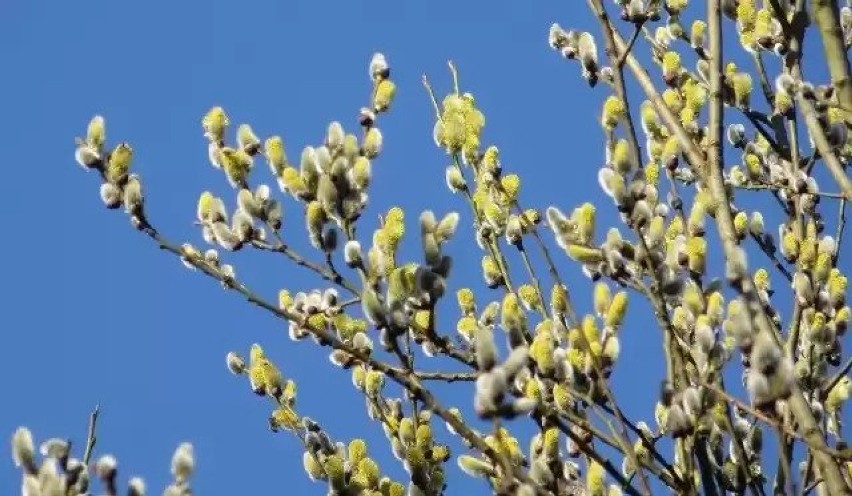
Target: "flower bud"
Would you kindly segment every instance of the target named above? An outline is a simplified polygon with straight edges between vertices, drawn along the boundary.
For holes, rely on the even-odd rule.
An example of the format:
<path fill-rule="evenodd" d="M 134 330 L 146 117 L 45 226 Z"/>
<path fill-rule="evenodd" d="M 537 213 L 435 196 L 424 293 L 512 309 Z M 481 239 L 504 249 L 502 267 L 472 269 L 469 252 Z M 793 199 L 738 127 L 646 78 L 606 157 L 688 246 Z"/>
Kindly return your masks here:
<path fill-rule="evenodd" d="M 232 374 L 239 375 L 245 372 L 246 366 L 244 359 L 235 352 L 229 352 L 226 356 L 226 364 L 228 369 Z"/>
<path fill-rule="evenodd" d="M 185 483 L 191 477 L 195 467 L 194 452 L 192 444 L 185 442 L 179 445 L 173 455 L 171 463 L 171 472 L 177 483 Z"/>
<path fill-rule="evenodd" d="M 390 69 L 385 56 L 381 53 L 375 52 L 372 57 L 369 66 L 369 75 L 372 80 L 379 81 L 388 78 L 390 74 Z"/>
<path fill-rule="evenodd" d="M 143 479 L 139 477 L 132 477 L 128 482 L 128 496 L 145 496 L 146 492 L 146 487 Z"/>
<path fill-rule="evenodd" d="M 388 111 L 395 96 L 396 90 L 396 86 L 390 79 L 383 79 L 377 84 L 374 99 L 373 109 L 378 113 Z"/>
<path fill-rule="evenodd" d="M 445 177 L 447 185 L 451 192 L 455 193 L 461 191 L 465 191 L 467 188 L 467 184 L 461 171 L 455 165 L 451 165 L 446 168 Z"/>
<path fill-rule="evenodd" d="M 80 166 L 86 169 L 88 169 L 99 166 L 101 163 L 101 154 L 85 143 L 79 143 L 75 150 L 75 159 Z"/>
<path fill-rule="evenodd" d="M 494 468 L 490 463 L 475 457 L 468 455 L 462 455 L 458 457 L 458 466 L 467 474 L 473 477 L 488 477 L 494 474 Z"/>
<path fill-rule="evenodd" d="M 117 469 L 117 459 L 112 455 L 107 454 L 100 457 L 95 464 L 95 472 L 102 481 L 110 481 L 114 479 Z"/>
<path fill-rule="evenodd" d="M 360 243 L 356 240 L 349 240 L 344 247 L 344 259 L 346 264 L 351 268 L 362 266 L 363 262 L 363 257 Z"/>
<path fill-rule="evenodd" d="M 206 113 L 202 120 L 202 126 L 205 132 L 205 136 L 212 142 L 220 142 L 224 140 L 224 134 L 226 129 L 230 122 L 223 108 L 219 106 L 215 106 Z"/>
<path fill-rule="evenodd" d="M 243 151 L 249 155 L 254 155 L 260 150 L 261 142 L 252 129 L 249 124 L 242 124 L 238 127 L 237 134 L 237 141 L 238 145 Z"/>
<path fill-rule="evenodd" d="M 383 142 L 382 134 L 379 129 L 375 127 L 371 127 L 367 132 L 365 136 L 362 148 L 365 156 L 369 159 L 372 159 L 376 157 L 381 153 Z"/>
<path fill-rule="evenodd" d="M 497 350 L 493 338 L 493 332 L 485 326 L 477 326 L 474 331 L 474 338 L 475 354 L 479 371 L 488 372 L 493 368 L 496 362 L 496 356 Z"/>
<path fill-rule="evenodd" d="M 29 473 L 35 473 L 36 469 L 34 458 L 35 450 L 33 438 L 30 430 L 25 427 L 19 427 L 14 433 L 12 437 L 12 455 L 14 463 L 16 467 L 23 467 Z"/>
<path fill-rule="evenodd" d="M 100 192 L 101 200 L 107 208 L 112 209 L 118 208 L 122 202 L 122 193 L 119 187 L 114 184 L 109 182 L 101 183 Z"/>

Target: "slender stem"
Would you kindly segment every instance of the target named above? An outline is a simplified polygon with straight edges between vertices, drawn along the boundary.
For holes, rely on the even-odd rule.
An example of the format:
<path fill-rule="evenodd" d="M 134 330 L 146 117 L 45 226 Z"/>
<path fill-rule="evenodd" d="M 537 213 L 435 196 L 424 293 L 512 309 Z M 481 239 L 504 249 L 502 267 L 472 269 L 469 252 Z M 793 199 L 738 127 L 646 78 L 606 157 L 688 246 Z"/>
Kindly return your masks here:
<path fill-rule="evenodd" d="M 92 454 L 97 442 L 96 428 L 101 406 L 97 405 L 90 414 L 88 423 L 87 438 L 82 463 L 84 467 L 88 465 L 91 459 Z"/>
<path fill-rule="evenodd" d="M 459 372 L 455 373 L 449 372 L 428 372 L 415 370 L 413 373 L 419 379 L 423 381 L 441 381 L 449 383 L 458 382 L 469 382 L 476 381 L 478 374 L 474 373 L 465 373 Z"/>
<path fill-rule="evenodd" d="M 534 285 L 538 294 L 541 307 L 540 311 L 545 318 L 549 317 L 548 307 L 544 303 L 544 296 L 543 289 L 532 264 L 529 256 L 525 248 L 521 242 L 516 246 L 521 256 L 523 264 L 532 284 Z"/>
<path fill-rule="evenodd" d="M 284 242 L 279 233 L 276 232 L 275 235 L 277 243 L 273 245 L 265 242 L 257 241 L 252 241 L 252 245 L 259 249 L 282 254 L 299 266 L 307 268 L 326 280 L 340 286 L 355 296 L 361 295 L 358 288 L 351 282 L 345 278 L 335 269 L 333 265 L 327 267 L 306 259 Z"/>
<path fill-rule="evenodd" d="M 709 460 L 707 443 L 703 436 L 696 436 L 696 455 L 701 476 L 701 482 L 705 492 L 705 496 L 718 496 L 718 491 L 713 474 L 713 468 Z"/>
<path fill-rule="evenodd" d="M 852 77 L 850 77 L 850 65 L 838 15 L 838 0 L 813 0 L 813 16 L 821 36 L 824 48 L 825 55 L 832 83 L 837 93 L 840 104 L 847 108 L 852 107 Z M 852 122 L 849 111 L 845 113 L 847 122 Z"/>
<path fill-rule="evenodd" d="M 829 393 L 852 369 L 852 357 L 849 357 L 843 367 L 837 371 L 837 373 L 821 388 L 820 393 L 820 399 L 826 398 Z"/>
<path fill-rule="evenodd" d="M 767 190 L 775 192 L 782 190 L 778 186 L 767 184 L 747 184 L 734 187 L 740 190 L 751 190 L 758 191 Z M 842 200 L 846 198 L 842 193 L 830 192 L 818 192 L 816 193 L 809 193 L 818 196 L 826 198 Z"/>
<path fill-rule="evenodd" d="M 832 149 L 824 132 L 819 122 L 819 119 L 811 102 L 806 99 L 800 92 L 796 97 L 797 103 L 803 114 L 808 131 L 823 159 L 824 163 L 840 188 L 843 194 L 847 200 L 852 199 L 852 184 L 847 175 L 843 166 Z"/>
<path fill-rule="evenodd" d="M 584 454 L 602 466 L 606 472 L 615 479 L 626 493 L 635 496 L 639 496 L 642 494 L 632 486 L 622 474 L 620 470 L 612 464 L 610 460 L 603 457 L 588 443 L 573 431 L 561 420 L 557 417 L 553 417 L 557 427 L 562 432 L 572 440 Z"/>
<path fill-rule="evenodd" d="M 754 60 L 760 80 L 762 92 L 766 101 L 771 109 L 774 105 L 774 98 L 772 88 L 769 82 L 764 63 L 761 55 L 758 51 L 753 54 Z"/>
<path fill-rule="evenodd" d="M 748 464 L 748 459 L 743 445 L 743 441 L 740 437 L 733 425 L 731 410 L 730 406 L 726 400 L 725 405 L 725 421 L 726 427 L 732 439 L 735 453 L 738 460 L 738 471 L 742 474 L 744 479 L 747 483 L 753 496 L 759 496 L 762 492 L 762 487 L 754 479 L 749 472 L 747 468 Z M 714 385 L 709 387 L 717 392 L 720 392 L 727 397 L 727 393 L 724 392 L 724 381 L 720 378 L 718 387 Z"/>
<path fill-rule="evenodd" d="M 835 265 L 839 256 L 846 225 L 846 212 L 847 200 L 843 199 L 840 203 L 838 209 L 838 221 L 837 230 L 835 235 L 836 247 L 835 252 L 832 258 Z"/>
<path fill-rule="evenodd" d="M 852 460 L 852 454 L 847 450 L 841 451 L 827 447 L 823 444 L 811 443 L 807 435 L 798 433 L 787 426 L 771 418 L 765 414 L 734 397 L 718 386 L 709 383 L 704 385 L 711 389 L 729 402 L 735 405 L 740 409 L 747 412 L 768 425 L 774 428 L 782 430 L 785 434 L 795 438 L 807 444 L 814 451 L 830 457 L 846 460 Z M 837 494 L 843 494 L 842 492 Z"/>
<path fill-rule="evenodd" d="M 633 34 L 628 42 L 626 49 L 624 51 L 618 58 L 614 65 L 614 69 L 616 69 L 620 71 L 624 64 L 628 55 L 632 50 L 639 36 L 642 32 L 644 22 L 636 25 Z"/>

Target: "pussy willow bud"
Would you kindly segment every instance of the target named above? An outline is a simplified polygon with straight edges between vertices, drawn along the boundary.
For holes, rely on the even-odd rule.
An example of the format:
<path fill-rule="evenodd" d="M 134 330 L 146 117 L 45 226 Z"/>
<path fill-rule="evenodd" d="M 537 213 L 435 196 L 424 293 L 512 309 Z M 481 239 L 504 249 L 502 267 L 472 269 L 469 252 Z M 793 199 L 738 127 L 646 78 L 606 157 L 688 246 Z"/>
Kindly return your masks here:
<path fill-rule="evenodd" d="M 793 276 L 792 285 L 797 300 L 800 305 L 809 306 L 814 298 L 814 293 L 812 284 L 808 275 L 798 270 Z"/>
<path fill-rule="evenodd" d="M 254 155 L 259 151 L 261 144 L 259 139 L 252 129 L 250 125 L 246 124 L 241 124 L 237 130 L 237 141 L 238 145 L 243 151 L 249 155 Z"/>
<path fill-rule="evenodd" d="M 225 131 L 230 122 L 223 108 L 219 106 L 215 106 L 206 113 L 202 120 L 202 126 L 205 132 L 205 136 L 212 142 L 221 142 L 224 138 Z"/>
<path fill-rule="evenodd" d="M 745 144 L 746 140 L 745 135 L 745 129 L 744 125 L 740 124 L 730 124 L 727 129 L 727 138 L 730 144 L 735 147 L 741 147 Z"/>
<path fill-rule="evenodd" d="M 377 112 L 384 112 L 389 110 L 396 93 L 396 85 L 388 79 L 384 79 L 377 84 L 374 99 L 374 110 Z"/>
<path fill-rule="evenodd" d="M 467 186 L 466 182 L 460 170 L 455 165 L 451 165 L 446 168 L 445 176 L 447 185 L 451 192 L 455 193 L 457 192 L 466 190 Z"/>
<path fill-rule="evenodd" d="M 234 352 L 229 352 L 226 356 L 226 363 L 228 368 L 230 372 L 236 375 L 239 375 L 245 372 L 246 366 L 244 359 Z"/>
<path fill-rule="evenodd" d="M 94 167 L 101 164 L 102 155 L 89 145 L 84 143 L 78 143 L 78 144 L 75 150 L 75 159 L 80 166 L 86 169 Z"/>
<path fill-rule="evenodd" d="M 13 461 L 16 467 L 23 467 L 28 473 L 34 473 L 36 469 L 34 460 L 35 448 L 33 438 L 30 430 L 25 427 L 19 427 L 14 433 L 12 437 L 12 453 Z"/>
<path fill-rule="evenodd" d="M 390 69 L 385 56 L 381 53 L 375 52 L 372 57 L 369 66 L 369 74 L 370 78 L 376 81 L 389 77 L 390 73 Z"/>
<path fill-rule="evenodd" d="M 706 22 L 701 20 L 697 20 L 692 23 L 690 34 L 690 43 L 693 49 L 702 49 L 705 43 L 707 26 Z"/>
<path fill-rule="evenodd" d="M 383 138 L 381 133 L 377 127 L 373 127 L 368 130 L 364 140 L 363 147 L 364 155 L 370 159 L 377 157 L 381 152 L 383 144 Z"/>
<path fill-rule="evenodd" d="M 112 209 L 118 208 L 122 203 L 122 193 L 119 187 L 109 182 L 101 183 L 100 192 L 101 200 L 107 208 Z"/>
<path fill-rule="evenodd" d="M 115 457 L 108 454 L 100 457 L 95 464 L 95 472 L 100 479 L 104 481 L 110 481 L 114 479 L 117 468 L 117 461 Z"/>
<path fill-rule="evenodd" d="M 731 282 L 738 282 L 743 280 L 746 276 L 747 270 L 748 270 L 747 265 L 746 251 L 739 247 L 735 247 L 737 248 L 732 252 L 732 256 L 726 260 L 726 277 Z"/>
<path fill-rule="evenodd" d="M 171 465 L 171 470 L 176 482 L 181 483 L 186 482 L 192 475 L 195 465 L 194 452 L 192 444 L 185 442 L 179 445 L 173 455 Z"/>
<path fill-rule="evenodd" d="M 750 99 L 753 85 L 751 75 L 748 73 L 735 73 L 731 79 L 731 84 L 733 88 L 734 100 L 734 105 L 740 108 L 748 109 L 750 105 Z"/>
<path fill-rule="evenodd" d="M 346 264 L 351 268 L 355 268 L 361 266 L 363 263 L 363 257 L 360 243 L 356 240 L 349 240 L 344 247 L 344 259 Z"/>
<path fill-rule="evenodd" d="M 145 483 L 143 479 L 139 477 L 132 477 L 128 482 L 128 496 L 146 496 L 146 488 Z"/>
<path fill-rule="evenodd" d="M 486 255 L 483 258 L 481 263 L 483 275 L 487 286 L 490 288 L 497 288 L 503 281 L 503 276 L 498 264 L 491 256 Z"/>
<path fill-rule="evenodd" d="M 386 312 L 381 303 L 378 294 L 373 290 L 367 287 L 362 294 L 362 305 L 364 314 L 373 325 L 382 326 L 386 324 Z"/>
<path fill-rule="evenodd" d="M 598 56 L 597 49 L 594 38 L 589 32 L 584 32 L 579 35 L 578 42 L 578 54 L 584 69 L 584 75 L 589 81 L 593 85 L 596 80 L 596 75 L 598 68 Z"/>
<path fill-rule="evenodd" d="M 451 212 L 444 216 L 435 228 L 434 233 L 438 242 L 440 243 L 449 239 L 454 235 L 458 225 L 459 219 L 459 214 L 455 212 Z"/>
<path fill-rule="evenodd" d="M 496 362 L 496 347 L 493 338 L 493 331 L 483 326 L 477 326 L 474 332 L 474 342 L 477 364 L 480 371 L 486 372 L 491 370 L 494 366 Z"/>
<path fill-rule="evenodd" d="M 462 455 L 458 457 L 458 466 L 467 474 L 473 477 L 487 477 L 494 473 L 494 467 L 488 462 L 478 458 L 468 455 Z"/>

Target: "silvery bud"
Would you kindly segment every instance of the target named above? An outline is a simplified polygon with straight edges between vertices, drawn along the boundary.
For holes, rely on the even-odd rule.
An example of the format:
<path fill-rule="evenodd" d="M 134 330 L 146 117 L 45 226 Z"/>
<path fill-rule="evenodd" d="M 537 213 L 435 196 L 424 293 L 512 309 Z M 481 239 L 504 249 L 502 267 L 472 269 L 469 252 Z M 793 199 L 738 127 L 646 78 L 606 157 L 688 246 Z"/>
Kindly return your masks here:
<path fill-rule="evenodd" d="M 12 437 L 12 455 L 14 463 L 16 467 L 23 467 L 29 473 L 35 473 L 36 468 L 34 460 L 34 455 L 35 451 L 33 438 L 30 430 L 25 427 L 19 427 L 14 433 Z"/>
<path fill-rule="evenodd" d="M 226 362 L 228 370 L 235 375 L 239 375 L 245 372 L 246 369 L 246 365 L 244 360 L 241 356 L 234 352 L 229 352 L 226 356 Z"/>
<path fill-rule="evenodd" d="M 104 182 L 100 188 L 100 196 L 105 206 L 109 209 L 114 209 L 119 207 L 122 202 L 122 193 L 119 187 L 109 182 Z"/>
<path fill-rule="evenodd" d="M 185 483 L 192 475 L 195 465 L 193 445 L 187 442 L 183 442 L 177 448 L 173 455 L 171 463 L 171 472 L 174 477 L 176 482 L 181 483 Z"/>
<path fill-rule="evenodd" d="M 351 240 L 346 243 L 344 250 L 344 259 L 346 264 L 351 268 L 355 268 L 361 266 L 363 263 L 363 257 L 360 243 L 356 240 Z"/>

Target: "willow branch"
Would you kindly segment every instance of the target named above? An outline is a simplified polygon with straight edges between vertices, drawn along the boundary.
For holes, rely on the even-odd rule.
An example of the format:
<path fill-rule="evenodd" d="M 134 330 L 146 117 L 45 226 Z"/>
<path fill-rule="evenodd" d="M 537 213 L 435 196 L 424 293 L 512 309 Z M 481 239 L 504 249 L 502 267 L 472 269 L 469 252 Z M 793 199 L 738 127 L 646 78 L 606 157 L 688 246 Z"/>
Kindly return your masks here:
<path fill-rule="evenodd" d="M 423 381 L 441 381 L 449 383 L 458 382 L 471 382 L 476 380 L 478 376 L 476 373 L 463 373 L 459 372 L 455 373 L 449 372 L 428 372 L 415 370 L 413 373 L 419 379 Z"/>
<path fill-rule="evenodd" d="M 820 395 L 820 399 L 824 399 L 829 393 L 852 369 L 852 357 L 850 357 L 842 368 L 821 388 Z"/>
<path fill-rule="evenodd" d="M 831 79 L 841 105 L 847 108 L 852 107 L 852 78 L 850 78 L 850 65 L 838 15 L 838 0 L 813 0 L 813 17 L 820 33 L 823 44 L 825 56 Z M 848 110 L 846 114 L 846 122 L 852 122 Z"/>
<path fill-rule="evenodd" d="M 161 249 L 179 257 L 206 275 L 221 282 L 224 288 L 239 293 L 249 302 L 271 313 L 278 318 L 296 323 L 335 349 L 344 351 L 359 361 L 382 373 L 407 390 L 437 415 L 452 426 L 460 437 L 497 464 L 501 464 L 502 457 L 468 426 L 442 406 L 434 396 L 413 373 L 374 359 L 328 333 L 314 329 L 307 325 L 306 317 L 278 307 L 260 297 L 244 284 L 226 275 L 199 256 L 189 254 L 163 237 L 145 218 L 140 216 L 139 222 L 141 231 L 155 241 Z M 512 472 L 504 475 L 508 477 L 513 477 L 525 483 L 532 483 L 527 474 L 518 467 L 513 467 Z"/>
<path fill-rule="evenodd" d="M 323 279 L 340 286 L 349 292 L 354 296 L 360 296 L 360 292 L 356 286 L 344 277 L 332 267 L 324 266 L 304 258 L 297 252 L 285 243 L 278 233 L 276 233 L 277 243 L 273 244 L 260 241 L 252 241 L 252 245 L 261 250 L 283 254 L 285 256 L 297 265 L 308 269 L 314 272 Z"/>
<path fill-rule="evenodd" d="M 852 460 L 852 450 L 838 450 L 827 447 L 824 443 L 822 445 L 810 442 L 807 435 L 799 433 L 779 422 L 728 393 L 723 389 L 713 384 L 706 383 L 705 386 L 711 389 L 725 399 L 726 401 L 735 405 L 740 409 L 746 412 L 770 426 L 776 429 L 781 429 L 785 434 L 795 438 L 805 443 L 813 450 L 830 457 L 846 460 Z M 835 494 L 845 494 L 842 491 Z"/>
<path fill-rule="evenodd" d="M 620 470 L 612 464 L 610 460 L 603 457 L 588 443 L 573 431 L 562 421 L 557 417 L 551 417 L 555 422 L 558 429 L 571 439 L 578 447 L 580 451 L 603 467 L 619 484 L 626 493 L 635 496 L 641 496 L 642 493 L 635 489 L 626 478 L 622 475 Z"/>
<path fill-rule="evenodd" d="M 823 159 L 823 161 L 839 186 L 845 198 L 848 200 L 852 199 L 852 182 L 850 182 L 843 166 L 832 149 L 824 132 L 819 122 L 819 119 L 811 102 L 799 92 L 796 97 L 797 103 L 803 114 L 808 131 Z"/>
<path fill-rule="evenodd" d="M 101 407 L 97 404 L 90 414 L 88 424 L 87 438 L 82 463 L 84 467 L 88 466 L 95 446 L 97 442 L 97 437 L 96 433 L 97 421 Z"/>
<path fill-rule="evenodd" d="M 718 0 L 713 0 L 717 8 L 709 10 L 708 27 L 711 57 L 710 66 L 710 91 L 708 161 L 706 169 L 706 180 L 719 206 L 717 210 L 716 220 L 727 260 L 734 260 L 740 256 L 736 240 L 732 214 L 722 172 L 723 166 L 723 131 L 724 123 L 722 93 L 722 43 L 721 12 L 718 8 Z M 827 448 L 822 432 L 817 423 L 810 408 L 798 386 L 794 384 L 788 403 L 802 430 L 807 444 L 814 449 L 814 457 L 826 482 L 829 491 L 833 494 L 846 494 L 848 490 L 835 460 L 825 452 Z M 753 283 L 749 277 L 741 277 L 737 280 L 736 288 L 743 297 L 752 321 L 757 327 L 756 331 L 772 337 L 777 341 L 778 337 L 760 301 Z M 810 116 L 815 117 L 812 108 Z"/>

